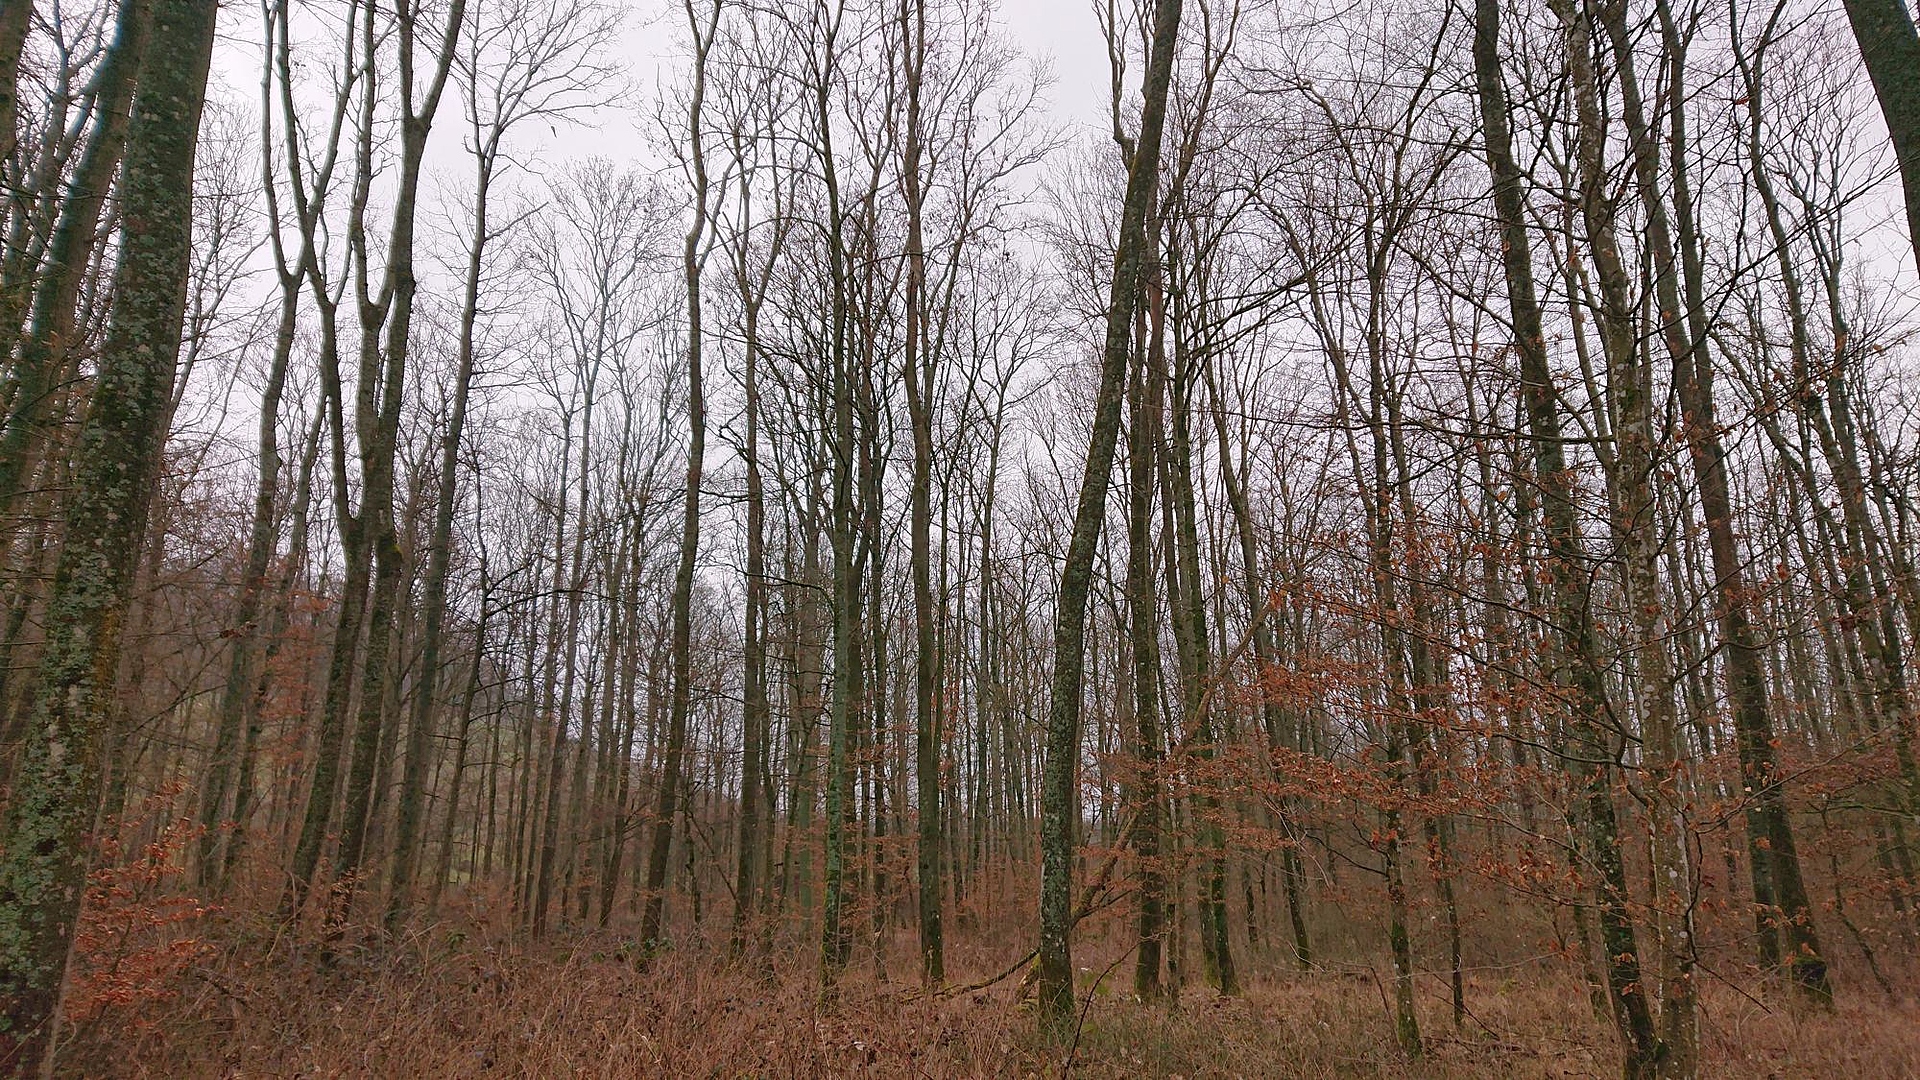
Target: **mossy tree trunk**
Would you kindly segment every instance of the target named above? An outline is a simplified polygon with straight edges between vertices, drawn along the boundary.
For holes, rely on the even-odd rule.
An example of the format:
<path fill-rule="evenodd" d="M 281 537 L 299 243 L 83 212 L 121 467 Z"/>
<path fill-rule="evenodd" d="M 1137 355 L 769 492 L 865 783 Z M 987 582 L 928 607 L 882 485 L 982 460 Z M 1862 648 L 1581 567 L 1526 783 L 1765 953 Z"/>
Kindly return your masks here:
<path fill-rule="evenodd" d="M 122 623 L 162 451 L 180 348 L 191 239 L 193 169 L 216 17 L 215 0 L 159 0 L 154 9 L 150 53 L 139 74 L 119 198 L 123 234 L 108 331 L 77 443 L 66 514 L 68 540 L 60 552 L 45 612 L 45 641 L 24 745 L 0 839 L 0 995 L 5 1004 L 0 1061 L 11 1073 L 28 1076 L 43 1066 L 50 1048 L 63 977 L 85 886 L 88 858 L 87 832 L 94 821 L 109 730 Z"/>
<path fill-rule="evenodd" d="M 1642 988 L 1638 952 L 1628 911 L 1609 759 L 1600 718 L 1607 707 L 1597 668 L 1597 644 L 1590 614 L 1589 579 L 1566 456 L 1558 401 L 1548 357 L 1525 220 L 1524 178 L 1513 152 L 1511 122 L 1499 54 L 1499 0 L 1477 0 L 1474 51 L 1477 92 L 1498 224 L 1513 336 L 1542 511 L 1542 536 L 1548 557 L 1550 602 L 1557 616 L 1559 646 L 1552 676 L 1567 697 L 1567 736 L 1559 748 L 1581 800 L 1573 810 L 1583 858 L 1596 870 L 1599 919 L 1605 954 L 1605 993 L 1615 1022 L 1627 1044 L 1629 1069 L 1652 1059 L 1653 1029 Z M 1573 911 L 1583 939 L 1587 936 L 1585 906 Z"/>

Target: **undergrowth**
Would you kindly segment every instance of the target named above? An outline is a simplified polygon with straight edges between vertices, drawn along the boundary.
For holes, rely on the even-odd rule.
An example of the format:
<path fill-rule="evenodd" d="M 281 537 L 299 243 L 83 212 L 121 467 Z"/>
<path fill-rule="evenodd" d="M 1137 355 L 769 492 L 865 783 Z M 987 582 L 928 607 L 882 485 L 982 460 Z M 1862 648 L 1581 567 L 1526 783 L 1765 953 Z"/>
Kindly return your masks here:
<path fill-rule="evenodd" d="M 153 970 L 159 989 L 94 1005 L 61 1054 L 62 1075 L 150 1077 L 650 1077 L 780 1080 L 823 1077 L 1034 1078 L 1425 1077 L 1577 1077 L 1618 1075 L 1617 1050 L 1577 978 L 1552 963 L 1478 972 L 1467 979 L 1467 1015 L 1454 1026 L 1444 981 L 1423 988 L 1424 1057 L 1412 1061 L 1398 1050 L 1379 977 L 1363 965 L 1294 974 L 1277 960 L 1237 998 L 1223 998 L 1191 985 L 1173 1000 L 1147 1003 L 1131 998 L 1126 955 L 1092 942 L 1082 950 L 1084 1020 L 1071 1041 L 1040 1042 L 1018 973 L 978 990 L 927 994 L 910 975 L 911 943 L 904 934 L 885 951 L 893 963 L 858 957 L 831 994 L 822 993 L 809 951 L 796 940 L 729 961 L 724 940 L 640 963 L 623 936 L 607 932 L 557 934 L 533 946 L 478 917 L 455 918 L 390 939 L 359 928 L 334 940 L 296 939 L 266 918 L 208 912 L 200 928 L 207 940 L 182 962 Z M 1864 990 L 1844 993 L 1832 1011 L 1799 1012 L 1791 1002 L 1709 979 L 1702 987 L 1704 1075 L 1719 1077 L 1841 1077 L 1852 1080 L 1920 1075 L 1920 1006 Z M 977 937 L 955 948 L 963 985 L 1005 969 L 1023 946 Z"/>

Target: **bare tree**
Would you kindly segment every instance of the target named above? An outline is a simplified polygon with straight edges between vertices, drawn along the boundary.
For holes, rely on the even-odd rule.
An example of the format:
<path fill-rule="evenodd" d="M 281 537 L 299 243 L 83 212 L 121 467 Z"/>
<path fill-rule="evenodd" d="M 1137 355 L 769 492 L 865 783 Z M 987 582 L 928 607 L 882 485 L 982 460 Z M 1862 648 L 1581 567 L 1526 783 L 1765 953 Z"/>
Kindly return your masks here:
<path fill-rule="evenodd" d="M 1080 712 L 1085 659 L 1085 625 L 1088 596 L 1118 435 L 1135 311 L 1148 261 L 1146 221 L 1158 182 L 1162 136 L 1182 6 L 1181 0 L 1156 0 L 1138 133 L 1129 141 L 1116 130 L 1128 163 L 1128 179 L 1113 266 L 1094 422 L 1073 522 L 1072 536 L 1061 573 L 1054 638 L 1054 669 L 1046 733 L 1042 837 L 1043 859 L 1040 917 L 1039 975 L 1043 1022 L 1058 1035 L 1072 1022 L 1074 1002 L 1070 945 L 1071 925 L 1072 858 L 1076 835 L 1074 786 L 1080 755 Z"/>

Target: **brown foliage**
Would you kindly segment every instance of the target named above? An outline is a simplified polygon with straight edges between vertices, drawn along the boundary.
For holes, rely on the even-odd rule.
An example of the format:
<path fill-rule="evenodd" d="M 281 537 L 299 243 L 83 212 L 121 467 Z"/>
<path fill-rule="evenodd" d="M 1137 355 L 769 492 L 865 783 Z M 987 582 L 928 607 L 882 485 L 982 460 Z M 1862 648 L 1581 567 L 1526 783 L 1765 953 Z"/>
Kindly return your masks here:
<path fill-rule="evenodd" d="M 155 834 L 128 857 L 123 840 L 111 837 L 99 843 L 99 865 L 90 873 L 86 899 L 75 935 L 74 953 L 62 1010 L 67 1023 L 82 1027 L 127 1016 L 135 1027 L 155 1022 L 149 1008 L 177 997 L 183 974 L 215 949 L 203 936 L 207 917 L 214 910 L 195 897 L 175 891 L 186 870 L 182 858 L 200 831 L 190 819 L 156 820 L 170 811 L 180 789 L 168 788 L 145 800 L 140 819 L 122 832 Z"/>
<path fill-rule="evenodd" d="M 712 950 L 663 955 L 646 973 L 636 970 L 621 934 L 576 935 L 535 951 L 471 914 L 380 947 L 345 950 L 330 966 L 272 933 L 268 923 L 231 918 L 221 932 L 226 947 L 192 962 L 184 993 L 135 995 L 121 1010 L 133 1022 L 90 1025 L 62 1062 L 71 1074 L 152 1077 L 594 1076 L 631 1078 L 1000 1077 L 1596 1077 L 1616 1074 L 1617 1050 L 1568 965 L 1550 960 L 1470 973 L 1471 1019 L 1463 1029 L 1443 1032 L 1445 977 L 1422 978 L 1421 1005 L 1435 1026 L 1427 1061 L 1409 1064 L 1398 1051 L 1378 971 L 1350 964 L 1302 976 L 1258 979 L 1236 1000 L 1193 989 L 1169 1004 L 1142 1004 L 1127 996 L 1117 934 L 1082 951 L 1079 992 L 1088 1005 L 1072 1048 L 1038 1043 L 1016 979 L 970 994 L 930 997 L 889 973 L 910 971 L 911 941 L 904 935 L 892 947 L 893 964 L 855 962 L 833 998 L 821 998 L 806 948 L 779 948 L 777 960 L 727 964 Z M 1803 1014 L 1711 981 L 1703 987 L 1705 1074 L 1720 1077 L 1845 1076 L 1855 1080 L 1920 1074 L 1920 1005 L 1850 992 L 1832 1012 Z M 1009 924 L 956 940 L 956 983 L 987 971 L 1021 935 Z"/>

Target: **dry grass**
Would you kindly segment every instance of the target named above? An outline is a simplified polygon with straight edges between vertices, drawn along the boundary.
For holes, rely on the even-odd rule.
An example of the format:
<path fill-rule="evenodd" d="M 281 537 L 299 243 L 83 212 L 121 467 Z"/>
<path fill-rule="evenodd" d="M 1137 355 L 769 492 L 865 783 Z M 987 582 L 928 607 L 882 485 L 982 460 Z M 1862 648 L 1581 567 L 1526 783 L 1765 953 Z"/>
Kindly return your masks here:
<path fill-rule="evenodd" d="M 1578 983 L 1560 966 L 1482 972 L 1468 983 L 1469 1020 L 1455 1031 L 1439 981 L 1422 1004 L 1429 1053 L 1413 1063 L 1397 1051 L 1381 986 L 1366 968 L 1256 980 L 1234 1000 L 1189 990 L 1177 1003 L 1144 1004 L 1128 999 L 1124 956 L 1092 946 L 1083 962 L 1114 966 L 1110 975 L 1087 971 L 1085 1021 L 1073 1046 L 1042 1044 L 1013 978 L 977 993 L 932 999 L 915 992 L 909 941 L 895 942 L 892 978 L 866 953 L 830 1000 L 820 996 L 803 944 L 775 950 L 784 959 L 752 969 L 672 954 L 640 973 L 614 935 L 581 935 L 528 950 L 498 928 L 472 921 L 442 926 L 380 949 L 346 948 L 329 964 L 270 935 L 263 924 L 233 920 L 219 931 L 227 946 L 183 977 L 178 994 L 109 1015 L 77 1032 L 62 1059 L 70 1075 L 150 1077 L 710 1077 L 719 1080 L 832 1077 L 1377 1077 L 1576 1077 L 1617 1075 L 1616 1050 Z M 1842 1077 L 1846 1080 L 1920 1076 L 1920 1006 L 1848 992 L 1834 1011 L 1804 1014 L 1711 981 L 1703 989 L 1706 1075 L 1717 1077 Z M 975 934 L 956 944 L 960 975 L 998 970 L 1021 946 Z"/>

